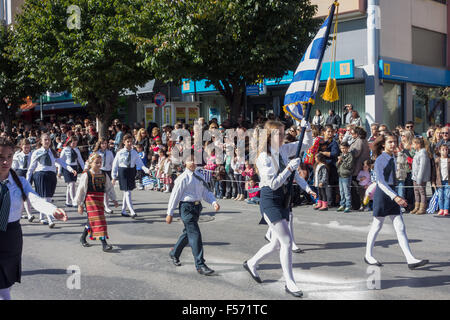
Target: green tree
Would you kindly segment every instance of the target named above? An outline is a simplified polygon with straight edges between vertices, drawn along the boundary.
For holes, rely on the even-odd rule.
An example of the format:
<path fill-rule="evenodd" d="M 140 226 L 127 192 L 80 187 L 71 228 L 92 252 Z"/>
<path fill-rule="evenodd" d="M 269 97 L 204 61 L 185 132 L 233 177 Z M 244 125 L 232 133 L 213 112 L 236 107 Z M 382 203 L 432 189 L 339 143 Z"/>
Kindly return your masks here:
<path fill-rule="evenodd" d="M 131 13 L 139 13 L 141 4 L 139 1 L 123 0 L 26 0 L 21 13 L 17 18 L 14 54 L 24 67 L 29 77 L 37 81 L 47 89 L 53 91 L 69 90 L 77 102 L 86 103 L 87 110 L 96 117 L 100 125 L 99 132 L 102 137 L 106 134 L 109 122 L 120 95 L 127 89 L 135 90 L 154 77 L 148 69 L 140 65 L 144 58 L 144 54 L 136 49 L 136 45 L 130 36 L 129 30 L 133 30 L 134 18 Z"/>
<path fill-rule="evenodd" d="M 179 1 L 156 0 L 146 2 L 139 21 L 142 26 L 134 36 L 142 52 L 151 53 L 145 60 L 144 66 L 155 72 L 158 79 L 179 82 L 181 78 L 189 78 L 195 80 L 206 79 L 219 90 L 229 105 L 232 117 L 237 118 L 242 112 L 245 96 L 245 86 L 256 82 L 263 77 L 281 77 L 287 70 L 295 70 L 303 53 L 309 44 L 319 25 L 319 21 L 313 18 L 316 11 L 316 6 L 311 5 L 309 0 L 220 0 L 187 0 Z M 153 33 L 152 26 L 158 26 L 158 32 Z M 149 29 L 151 34 L 145 34 Z"/>
<path fill-rule="evenodd" d="M 11 48 L 14 30 L 6 26 L 0 25 L 0 117 L 6 126 L 7 130 L 11 130 L 11 121 L 14 119 L 20 105 L 24 104 L 24 99 L 28 96 L 36 96 L 40 91 L 39 85 L 27 77 L 20 66 L 18 61 L 11 56 Z"/>

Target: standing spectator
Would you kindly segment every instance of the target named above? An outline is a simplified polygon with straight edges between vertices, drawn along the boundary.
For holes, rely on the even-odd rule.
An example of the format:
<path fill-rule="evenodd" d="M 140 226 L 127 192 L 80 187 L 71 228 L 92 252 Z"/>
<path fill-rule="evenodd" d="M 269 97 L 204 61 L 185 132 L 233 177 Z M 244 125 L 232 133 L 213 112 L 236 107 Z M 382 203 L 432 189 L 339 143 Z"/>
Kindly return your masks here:
<path fill-rule="evenodd" d="M 324 140 L 320 148 L 319 154 L 324 156 L 328 171 L 328 176 L 329 180 L 326 189 L 328 202 L 329 207 L 333 207 L 337 206 L 336 197 L 337 192 L 337 188 L 339 181 L 339 177 L 336 165 L 338 158 L 340 153 L 339 146 L 335 138 L 335 132 L 334 128 L 330 125 L 326 125 L 324 133 Z"/>
<path fill-rule="evenodd" d="M 377 123 L 372 123 L 370 127 L 371 131 L 371 135 L 368 139 L 369 144 L 374 142 L 379 135 L 379 124 Z"/>
<path fill-rule="evenodd" d="M 115 153 L 117 153 L 121 145 L 122 140 L 126 130 L 126 126 L 124 125 L 120 125 L 122 126 L 117 125 L 116 128 L 116 132 L 117 132 L 114 139 L 114 149 Z"/>
<path fill-rule="evenodd" d="M 344 142 L 340 145 L 341 155 L 338 157 L 337 168 L 339 176 L 339 187 L 341 200 L 340 201 L 340 206 L 337 211 L 350 212 L 351 206 L 351 193 L 350 189 L 353 170 L 353 156 L 349 151 L 349 147 L 348 143 Z"/>
<path fill-rule="evenodd" d="M 388 127 L 384 124 L 381 124 L 379 127 L 379 135 L 384 135 L 389 132 L 389 131 Z"/>
<path fill-rule="evenodd" d="M 136 144 L 142 146 L 144 155 L 145 155 L 145 159 L 148 159 L 148 155 L 150 146 L 149 138 L 148 137 L 147 132 L 144 128 L 140 128 L 142 129 L 139 129 L 136 139 Z"/>
<path fill-rule="evenodd" d="M 352 110 L 351 118 L 351 122 L 349 123 L 356 125 L 354 126 L 362 127 L 362 121 L 360 117 L 358 112 L 356 110 Z"/>
<path fill-rule="evenodd" d="M 371 171 L 372 161 L 369 159 L 364 161 L 363 165 L 363 169 L 358 173 L 357 180 L 360 186 L 359 191 L 360 199 L 364 199 L 364 196 L 366 193 L 367 188 L 371 185 L 372 181 L 371 180 Z M 360 209 L 361 211 L 364 210 L 364 203 L 363 203 Z"/>
<path fill-rule="evenodd" d="M 449 216 L 450 202 L 450 188 L 449 184 L 450 170 L 450 159 L 448 156 L 448 152 L 449 148 L 446 144 L 442 144 L 439 149 L 438 157 L 436 158 L 434 171 L 433 169 L 432 174 L 432 182 L 434 187 L 438 189 L 439 203 L 439 211 L 438 215 L 445 216 Z"/>
<path fill-rule="evenodd" d="M 411 171 L 407 156 L 404 152 L 400 151 L 400 147 L 397 147 L 395 153 L 394 152 L 396 159 L 396 173 L 397 187 L 397 191 L 398 195 L 402 198 L 405 198 L 405 182 L 408 176 L 408 175 Z M 405 212 L 405 208 L 401 208 L 402 212 Z"/>
<path fill-rule="evenodd" d="M 405 125 L 405 129 L 411 131 L 412 135 L 416 137 L 421 137 L 421 135 L 417 134 L 415 131 L 414 126 L 414 122 L 412 121 L 407 121 Z"/>
<path fill-rule="evenodd" d="M 344 107 L 344 114 L 343 118 L 345 126 L 346 125 L 351 124 L 352 114 L 353 109 L 353 105 L 351 104 L 346 104 Z"/>
<path fill-rule="evenodd" d="M 318 193 L 319 197 L 316 206 L 313 207 L 315 210 L 324 211 L 328 210 L 328 201 L 327 197 L 326 188 L 328 184 L 328 171 L 325 157 L 321 154 L 317 154 L 315 159 L 316 165 L 315 163 L 314 176 L 314 186 L 318 189 Z"/>
<path fill-rule="evenodd" d="M 426 214 L 426 194 L 425 189 L 427 181 L 430 181 L 431 175 L 431 168 L 430 159 L 427 152 L 425 148 L 425 143 L 423 138 L 417 138 L 417 137 L 413 139 L 413 143 L 416 153 L 413 159 L 412 168 L 412 178 L 414 185 L 415 204 L 415 208 L 410 212 L 413 214 Z"/>
<path fill-rule="evenodd" d="M 438 127 L 436 127 L 433 134 L 433 138 L 432 136 L 429 141 L 430 143 L 430 150 L 433 155 L 433 157 L 436 157 L 437 152 L 436 147 L 439 142 L 442 138 L 442 131 L 441 133 L 442 128 Z"/>
<path fill-rule="evenodd" d="M 321 127 L 323 127 L 325 123 L 325 120 L 321 113 L 322 112 L 318 109 L 316 109 L 315 116 L 314 116 L 311 124 L 314 125 Z"/>
<path fill-rule="evenodd" d="M 440 150 L 440 146 L 444 144 L 447 145 L 448 148 L 450 148 L 450 141 L 449 126 L 446 126 L 441 129 L 442 139 L 436 144 L 435 151 L 436 151 Z"/>
<path fill-rule="evenodd" d="M 364 161 L 370 159 L 370 151 L 368 143 L 366 139 L 366 132 L 363 128 L 359 127 L 355 127 L 351 132 L 352 137 L 354 141 L 350 146 L 349 150 L 352 154 L 354 159 L 354 166 L 352 176 L 353 176 L 352 181 L 354 181 L 357 187 L 351 189 L 353 202 L 356 209 L 360 208 L 362 199 L 359 198 L 359 194 L 360 194 L 357 181 L 357 176 L 362 169 Z"/>
<path fill-rule="evenodd" d="M 335 113 L 336 112 L 332 109 L 329 110 L 329 115 L 326 120 L 326 124 L 332 125 L 335 130 L 336 130 L 340 127 L 341 123 L 341 119 L 339 115 Z"/>

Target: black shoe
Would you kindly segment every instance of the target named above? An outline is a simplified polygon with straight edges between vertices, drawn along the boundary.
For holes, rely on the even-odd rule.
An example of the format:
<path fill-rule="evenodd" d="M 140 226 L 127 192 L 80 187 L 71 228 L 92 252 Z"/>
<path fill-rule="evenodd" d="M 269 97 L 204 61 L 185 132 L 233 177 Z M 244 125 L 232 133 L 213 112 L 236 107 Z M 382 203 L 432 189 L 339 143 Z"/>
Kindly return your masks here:
<path fill-rule="evenodd" d="M 172 261 L 175 266 L 181 266 L 181 262 L 180 262 L 179 258 L 176 257 L 172 255 L 171 251 L 169 254 L 169 255 Z"/>
<path fill-rule="evenodd" d="M 304 253 L 304 250 L 303 250 L 299 248 L 291 251 L 294 253 Z"/>
<path fill-rule="evenodd" d="M 412 264 L 408 264 L 408 268 L 411 270 L 413 270 L 417 268 L 425 265 L 429 263 L 429 260 L 422 260 L 417 263 Z"/>
<path fill-rule="evenodd" d="M 73 207 L 73 205 L 69 204 L 66 203 L 65 206 L 68 207 Z"/>
<path fill-rule="evenodd" d="M 105 210 L 105 213 L 109 214 L 113 214 L 115 212 L 112 210 L 109 211 Z"/>
<path fill-rule="evenodd" d="M 364 262 L 369 265 L 373 265 L 381 267 L 384 266 L 379 262 L 378 261 L 375 263 L 369 263 L 367 259 L 364 257 Z"/>
<path fill-rule="evenodd" d="M 102 248 L 104 252 L 108 252 L 112 250 L 114 248 L 105 241 L 107 240 L 101 240 L 103 248 Z"/>
<path fill-rule="evenodd" d="M 85 237 L 82 236 L 80 239 L 80 242 L 83 247 L 90 247 L 90 244 L 86 241 Z"/>
<path fill-rule="evenodd" d="M 285 291 L 290 294 L 294 296 L 294 297 L 301 298 L 303 297 L 303 293 L 304 292 L 300 291 L 293 292 L 288 289 L 286 285 L 285 287 Z"/>
<path fill-rule="evenodd" d="M 34 216 L 30 216 L 32 217 L 28 218 L 28 220 L 30 223 L 36 218 Z"/>
<path fill-rule="evenodd" d="M 264 238 L 267 242 L 271 242 L 270 241 L 267 237 L 268 236 L 264 236 Z"/>
<path fill-rule="evenodd" d="M 129 217 L 131 216 L 126 213 L 126 212 L 123 212 L 120 214 L 124 217 Z"/>
<path fill-rule="evenodd" d="M 136 219 L 137 216 L 138 218 L 138 215 L 136 214 L 132 215 L 131 216 L 132 219 Z"/>
<path fill-rule="evenodd" d="M 252 278 L 258 283 L 262 283 L 262 281 L 260 277 L 258 276 L 253 275 L 253 274 L 249 268 L 246 260 L 243 265 L 244 269 L 248 271 Z"/>
<path fill-rule="evenodd" d="M 213 272 L 214 274 L 214 270 L 211 269 L 205 265 L 202 266 L 197 269 L 197 272 L 202 275 L 206 275 L 207 276 L 212 274 Z"/>

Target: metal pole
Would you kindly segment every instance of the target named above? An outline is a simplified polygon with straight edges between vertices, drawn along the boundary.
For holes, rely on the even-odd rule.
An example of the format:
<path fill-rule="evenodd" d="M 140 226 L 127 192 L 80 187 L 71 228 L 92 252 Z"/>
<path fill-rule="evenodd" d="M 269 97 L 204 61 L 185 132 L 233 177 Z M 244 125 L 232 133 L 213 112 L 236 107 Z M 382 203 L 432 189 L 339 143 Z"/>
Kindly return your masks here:
<path fill-rule="evenodd" d="M 40 95 L 40 120 L 43 121 L 43 108 L 42 99 L 42 95 Z"/>

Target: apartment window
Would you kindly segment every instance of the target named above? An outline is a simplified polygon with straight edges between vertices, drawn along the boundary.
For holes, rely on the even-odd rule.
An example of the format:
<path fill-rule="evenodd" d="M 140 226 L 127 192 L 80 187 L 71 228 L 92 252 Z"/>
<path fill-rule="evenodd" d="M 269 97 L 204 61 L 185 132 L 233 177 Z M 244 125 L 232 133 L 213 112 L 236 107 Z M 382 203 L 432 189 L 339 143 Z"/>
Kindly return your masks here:
<path fill-rule="evenodd" d="M 434 67 L 446 67 L 446 34 L 444 34 L 416 27 L 412 27 L 412 43 L 413 63 L 416 64 Z"/>
<path fill-rule="evenodd" d="M 421 133 L 426 132 L 431 125 L 440 124 L 444 126 L 445 122 L 447 103 L 443 87 L 435 87 L 413 86 L 413 107 L 415 127 L 417 133 Z"/>

